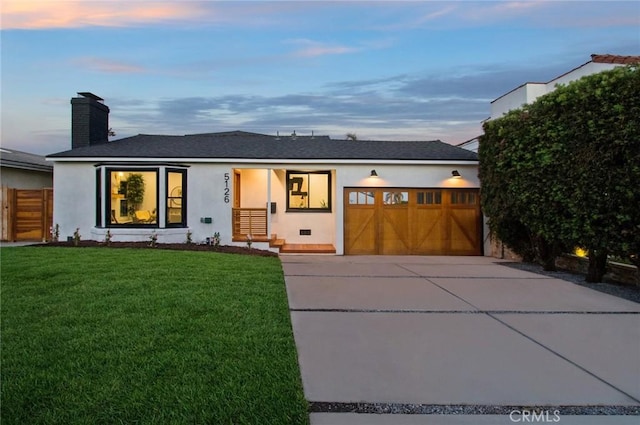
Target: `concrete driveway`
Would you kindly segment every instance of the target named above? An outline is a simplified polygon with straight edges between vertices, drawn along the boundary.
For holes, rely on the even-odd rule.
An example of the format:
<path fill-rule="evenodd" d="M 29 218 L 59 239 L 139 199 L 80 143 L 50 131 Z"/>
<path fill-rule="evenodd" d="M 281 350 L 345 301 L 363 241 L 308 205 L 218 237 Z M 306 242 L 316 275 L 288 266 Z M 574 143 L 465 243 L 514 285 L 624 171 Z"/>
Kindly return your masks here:
<path fill-rule="evenodd" d="M 638 424 L 640 420 L 640 304 L 607 295 L 558 279 L 510 268 L 484 257 L 373 256 L 281 256 L 305 395 L 311 406 L 311 424 L 486 424 L 541 423 L 580 424 Z"/>

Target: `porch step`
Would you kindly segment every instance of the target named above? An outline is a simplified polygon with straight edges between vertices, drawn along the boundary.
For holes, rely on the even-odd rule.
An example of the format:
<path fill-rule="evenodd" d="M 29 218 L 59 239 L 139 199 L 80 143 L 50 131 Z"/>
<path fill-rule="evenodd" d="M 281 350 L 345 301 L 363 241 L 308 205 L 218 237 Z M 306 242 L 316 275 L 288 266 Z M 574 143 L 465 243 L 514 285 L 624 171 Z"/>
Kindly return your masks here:
<path fill-rule="evenodd" d="M 270 248 L 277 248 L 281 254 L 335 254 L 337 249 L 331 244 L 293 244 L 287 243 L 285 239 L 277 238 L 277 234 L 272 234 L 271 237 L 263 236 L 254 237 L 252 242 L 268 242 Z M 233 242 L 246 242 L 247 238 L 243 235 L 237 235 L 233 237 Z"/>
<path fill-rule="evenodd" d="M 280 253 L 285 254 L 299 253 L 320 254 L 335 254 L 337 249 L 331 244 L 292 244 L 284 243 L 280 248 Z"/>
<path fill-rule="evenodd" d="M 285 241 L 284 239 L 280 239 L 274 238 L 270 240 L 269 246 L 271 247 L 275 247 L 280 248 L 284 245 L 285 245 Z"/>

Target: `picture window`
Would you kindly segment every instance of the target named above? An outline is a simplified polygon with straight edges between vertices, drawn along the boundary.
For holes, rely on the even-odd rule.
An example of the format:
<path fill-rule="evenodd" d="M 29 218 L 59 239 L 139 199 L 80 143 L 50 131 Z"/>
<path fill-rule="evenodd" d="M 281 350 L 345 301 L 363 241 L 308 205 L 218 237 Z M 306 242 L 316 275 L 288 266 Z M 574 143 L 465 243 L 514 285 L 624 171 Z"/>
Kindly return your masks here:
<path fill-rule="evenodd" d="M 287 183 L 287 211 L 306 211 L 327 212 L 331 212 L 331 175 L 330 171 L 307 172 L 297 171 L 287 171 L 286 177 Z"/>

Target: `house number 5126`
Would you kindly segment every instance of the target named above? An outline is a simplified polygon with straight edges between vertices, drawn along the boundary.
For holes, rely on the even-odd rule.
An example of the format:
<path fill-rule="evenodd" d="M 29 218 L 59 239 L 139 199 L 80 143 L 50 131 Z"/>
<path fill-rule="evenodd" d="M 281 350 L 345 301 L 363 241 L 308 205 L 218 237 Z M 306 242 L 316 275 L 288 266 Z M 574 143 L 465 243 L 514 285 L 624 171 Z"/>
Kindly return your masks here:
<path fill-rule="evenodd" d="M 224 201 L 225 203 L 229 203 L 230 201 L 230 192 L 229 183 L 230 177 L 229 173 L 225 173 L 224 176 L 225 187 L 224 188 Z"/>

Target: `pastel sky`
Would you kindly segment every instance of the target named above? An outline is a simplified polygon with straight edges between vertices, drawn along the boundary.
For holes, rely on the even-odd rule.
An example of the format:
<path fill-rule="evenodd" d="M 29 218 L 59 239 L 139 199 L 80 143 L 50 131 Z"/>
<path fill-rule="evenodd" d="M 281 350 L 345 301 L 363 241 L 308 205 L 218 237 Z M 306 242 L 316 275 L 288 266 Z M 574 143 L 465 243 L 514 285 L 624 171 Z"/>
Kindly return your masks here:
<path fill-rule="evenodd" d="M 481 121 L 489 117 L 491 101 L 527 81 L 545 82 L 589 61 L 591 54 L 640 55 L 640 1 L 413 1 L 271 1 L 29 0 L 1 0 L 1 146 L 45 155 L 70 148 L 70 99 L 78 92 L 94 92 L 111 108 L 110 123 L 118 138 L 139 134 L 187 134 L 235 130 L 274 134 L 321 134 L 340 139 L 353 132 L 361 139 L 418 140 L 441 140 L 455 145 L 482 133 Z"/>

